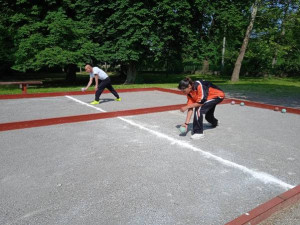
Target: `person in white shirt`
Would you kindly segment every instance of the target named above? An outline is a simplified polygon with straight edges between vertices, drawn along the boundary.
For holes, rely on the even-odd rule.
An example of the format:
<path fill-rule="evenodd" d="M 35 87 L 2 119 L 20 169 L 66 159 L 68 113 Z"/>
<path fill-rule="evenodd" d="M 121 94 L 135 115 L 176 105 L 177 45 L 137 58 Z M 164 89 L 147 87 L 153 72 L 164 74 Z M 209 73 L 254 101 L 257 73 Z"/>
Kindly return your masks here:
<path fill-rule="evenodd" d="M 86 87 L 81 89 L 84 91 L 88 89 L 91 85 L 93 81 L 94 78 L 95 80 L 95 89 L 96 91 L 95 96 L 95 100 L 89 104 L 95 105 L 100 103 L 100 96 L 105 88 L 106 88 L 117 98 L 114 100 L 119 101 L 121 101 L 121 99 L 115 89 L 112 87 L 110 78 L 109 77 L 104 71 L 97 67 L 93 67 L 89 64 L 86 64 L 85 69 L 85 71 L 89 73 L 90 77 L 90 79 Z M 99 81 L 100 79 L 100 83 Z"/>

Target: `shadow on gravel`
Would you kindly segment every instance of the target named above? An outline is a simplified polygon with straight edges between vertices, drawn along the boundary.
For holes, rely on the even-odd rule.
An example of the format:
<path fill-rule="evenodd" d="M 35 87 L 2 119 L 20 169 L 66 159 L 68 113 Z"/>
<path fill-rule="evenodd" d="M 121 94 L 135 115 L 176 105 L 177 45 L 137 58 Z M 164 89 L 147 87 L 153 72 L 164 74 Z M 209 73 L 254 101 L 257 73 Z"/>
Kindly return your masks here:
<path fill-rule="evenodd" d="M 230 85 L 219 85 L 225 92 L 227 98 L 236 98 L 241 99 L 258 102 L 267 104 L 285 106 L 287 107 L 300 108 L 300 87 L 294 86 L 290 86 L 271 84 L 241 84 Z"/>

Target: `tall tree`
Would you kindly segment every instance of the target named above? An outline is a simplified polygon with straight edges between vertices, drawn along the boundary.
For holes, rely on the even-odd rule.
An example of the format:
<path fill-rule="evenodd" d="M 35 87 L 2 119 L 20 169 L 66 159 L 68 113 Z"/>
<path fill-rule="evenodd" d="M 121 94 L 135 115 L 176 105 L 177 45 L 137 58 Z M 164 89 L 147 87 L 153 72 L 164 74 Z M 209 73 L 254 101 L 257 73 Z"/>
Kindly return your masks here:
<path fill-rule="evenodd" d="M 288 13 L 289 8 L 291 3 L 290 2 L 292 1 L 288 0 L 287 2 L 284 2 L 283 11 L 283 17 L 281 21 L 280 34 L 280 36 L 278 42 L 280 43 L 282 39 L 285 34 L 285 26 L 286 20 Z M 278 55 L 278 49 L 279 48 L 275 47 L 274 54 L 272 61 L 272 68 L 274 68 L 276 64 Z"/>
<path fill-rule="evenodd" d="M 1 51 L 0 61 L 4 64 L 12 65 L 14 69 L 22 71 L 56 68 L 65 68 L 68 80 L 74 80 L 76 66 L 81 65 L 86 62 L 120 64 L 127 74 L 125 83 L 133 83 L 137 75 L 137 71 L 142 64 L 150 67 L 157 66 L 172 71 L 180 71 L 183 63 L 205 64 L 215 70 L 219 70 L 221 62 L 223 62 L 224 71 L 232 71 L 236 63 L 233 80 L 238 79 L 240 73 L 261 70 L 272 71 L 271 64 L 272 58 L 276 55 L 273 65 L 274 73 L 285 72 L 294 73 L 298 70 L 299 60 L 299 0 L 257 0 L 252 8 L 252 19 L 248 22 L 250 7 L 253 0 L 222 0 L 218 1 L 200 0 L 170 0 L 154 1 L 132 0 L 98 0 L 92 1 L 76 0 L 47 0 L 35 1 L 13 0 L 1 0 L 0 5 L 0 28 L 3 34 L 0 39 L 0 43 L 3 47 Z M 260 16 L 255 18 L 258 2 L 262 2 L 260 9 Z M 226 52 L 222 54 L 223 41 L 226 37 Z M 236 61 L 237 55 L 236 48 L 240 48 L 240 55 Z M 242 61 L 245 66 L 240 72 Z M 255 29 L 251 30 L 255 19 Z M 249 37 L 251 33 L 251 41 L 248 46 Z"/>
<path fill-rule="evenodd" d="M 255 21 L 255 29 L 253 29 L 251 37 L 251 42 L 249 42 L 243 63 L 243 69 L 241 70 L 241 74 L 246 72 L 250 75 L 260 76 L 264 75 L 265 76 L 269 74 L 280 75 L 297 74 L 297 67 L 298 63 L 297 58 L 297 44 L 295 44 L 298 39 L 296 34 L 297 30 L 297 13 L 299 16 L 299 6 L 300 2 L 295 0 L 284 1 L 282 0 L 265 0 L 260 3 L 259 15 Z"/>
<path fill-rule="evenodd" d="M 133 83 L 135 82 L 138 66 L 143 62 L 151 57 L 151 61 L 162 61 L 165 66 L 170 68 L 181 62 L 182 47 L 187 38 L 187 34 L 189 31 L 189 26 L 187 18 L 190 16 L 189 11 L 189 4 L 185 1 L 173 0 L 167 0 L 155 2 L 151 1 L 118 0 L 120 1 L 110 2 L 105 5 L 95 6 L 99 12 L 105 11 L 107 16 L 104 20 L 104 28 L 100 38 L 102 43 L 100 49 L 102 53 L 99 57 L 111 63 L 117 62 L 126 68 L 126 79 L 125 84 Z"/>
<path fill-rule="evenodd" d="M 14 49 L 13 40 L 12 35 L 13 37 L 14 30 L 12 29 L 11 28 L 9 19 L 12 14 L 11 10 L 8 8 L 8 4 L 5 2 L 0 2 L 0 34 L 1 32 L 0 39 L 0 77 L 1 77 L 10 73 L 10 68 L 13 64 L 14 60 L 13 55 Z"/>
<path fill-rule="evenodd" d="M 39 70 L 43 68 L 64 68 L 67 80 L 73 82 L 76 77 L 76 67 L 79 63 L 83 64 L 85 60 L 85 53 L 97 45 L 88 40 L 91 31 L 85 22 L 76 20 L 76 11 L 73 4 L 69 1 L 65 0 L 61 1 L 44 1 L 32 2 L 18 0 L 14 1 L 6 1 L 6 7 L 11 13 L 9 19 L 13 30 L 14 28 L 13 39 L 15 48 L 14 57 L 15 60 L 13 68 L 20 71 L 35 70 Z"/>
<path fill-rule="evenodd" d="M 234 69 L 232 74 L 231 81 L 235 82 L 239 80 L 239 76 L 242 63 L 246 50 L 249 40 L 250 36 L 254 23 L 258 8 L 258 6 L 261 0 L 255 0 L 255 2 L 252 7 L 252 10 L 250 22 L 248 27 L 246 31 L 245 37 L 242 44 L 239 55 L 236 61 Z"/>
<path fill-rule="evenodd" d="M 164 66 L 168 72 L 169 71 L 177 72 L 182 69 L 182 65 L 184 50 L 191 42 L 191 38 L 193 37 L 192 30 L 190 22 L 191 17 L 190 12 L 191 7 L 188 1 L 170 0 L 163 0 L 165 1 L 158 2 L 156 6 L 152 8 L 151 11 L 155 21 L 152 27 L 153 35 L 151 41 L 151 50 L 154 54 L 154 57 L 158 60 L 164 63 Z"/>
<path fill-rule="evenodd" d="M 117 1 L 110 1 L 105 4 L 94 6 L 100 15 L 101 12 L 106 13 L 106 17 L 103 22 L 103 29 L 99 36 L 100 44 L 98 59 L 112 63 L 118 63 L 125 66 L 127 77 L 125 83 L 126 84 L 135 82 L 137 71 L 137 66 L 143 55 L 147 54 L 147 47 L 150 34 L 150 28 L 153 22 L 149 13 L 147 6 L 143 2 L 126 0 L 121 0 Z M 97 17 L 93 19 L 97 22 Z"/>
<path fill-rule="evenodd" d="M 191 17 L 190 22 L 191 28 L 193 35 L 190 35 L 189 40 L 189 46 L 185 46 L 183 52 L 185 56 L 184 60 L 188 63 L 205 64 L 207 68 L 209 67 L 214 70 L 220 70 L 220 65 L 222 61 L 222 53 L 224 36 L 226 39 L 226 46 L 227 50 L 224 56 L 224 62 L 226 58 L 227 68 L 232 64 L 232 56 L 243 35 L 240 31 L 248 25 L 245 22 L 247 16 L 245 12 L 249 7 L 249 0 L 242 1 L 236 0 L 222 0 L 218 1 L 198 0 L 195 1 L 189 0 Z"/>
<path fill-rule="evenodd" d="M 297 45 L 292 37 L 299 31 L 299 27 L 297 27 L 297 16 L 299 22 L 299 10 L 300 2 L 293 0 L 283 1 L 279 0 L 274 2 L 279 9 L 279 16 L 277 19 L 278 28 L 276 34 L 277 34 L 274 38 L 274 45 L 273 49 L 274 53 L 272 61 L 272 69 L 274 70 L 276 67 L 281 65 L 286 63 L 286 64 L 290 64 L 289 61 L 294 63 L 295 68 L 297 64 L 293 59 L 292 61 L 287 58 L 291 57 L 295 53 L 297 54 Z M 292 46 L 296 47 L 295 49 Z M 279 65 L 278 64 L 278 59 L 279 61 Z M 298 12 L 298 17 L 297 15 Z"/>

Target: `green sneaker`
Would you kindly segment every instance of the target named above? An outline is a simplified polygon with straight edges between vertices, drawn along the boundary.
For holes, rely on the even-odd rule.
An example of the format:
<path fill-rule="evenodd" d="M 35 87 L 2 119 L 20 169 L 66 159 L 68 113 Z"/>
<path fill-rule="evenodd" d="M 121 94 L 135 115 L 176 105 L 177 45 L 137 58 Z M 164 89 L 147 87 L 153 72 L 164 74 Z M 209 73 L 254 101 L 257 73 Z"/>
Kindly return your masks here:
<path fill-rule="evenodd" d="M 121 101 L 123 99 L 119 98 L 116 98 L 115 101 Z"/>
<path fill-rule="evenodd" d="M 97 100 L 94 101 L 89 104 L 94 105 L 99 104 L 99 101 L 95 101 Z"/>

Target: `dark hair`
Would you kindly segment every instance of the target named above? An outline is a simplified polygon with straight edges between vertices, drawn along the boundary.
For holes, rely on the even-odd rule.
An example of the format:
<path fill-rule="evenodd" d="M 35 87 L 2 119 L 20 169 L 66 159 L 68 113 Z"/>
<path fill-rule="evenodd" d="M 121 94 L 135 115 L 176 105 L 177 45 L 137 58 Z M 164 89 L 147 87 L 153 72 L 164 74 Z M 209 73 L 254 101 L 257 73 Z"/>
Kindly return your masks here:
<path fill-rule="evenodd" d="M 89 66 L 88 65 L 92 67 L 94 66 L 90 63 L 86 63 L 85 66 Z"/>
<path fill-rule="evenodd" d="M 178 85 L 178 89 L 182 90 L 186 88 L 190 85 L 193 86 L 193 82 L 194 83 L 191 78 L 187 77 L 186 78 L 180 81 Z"/>

